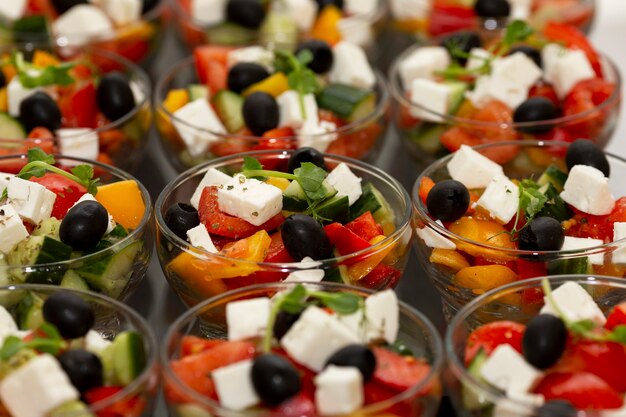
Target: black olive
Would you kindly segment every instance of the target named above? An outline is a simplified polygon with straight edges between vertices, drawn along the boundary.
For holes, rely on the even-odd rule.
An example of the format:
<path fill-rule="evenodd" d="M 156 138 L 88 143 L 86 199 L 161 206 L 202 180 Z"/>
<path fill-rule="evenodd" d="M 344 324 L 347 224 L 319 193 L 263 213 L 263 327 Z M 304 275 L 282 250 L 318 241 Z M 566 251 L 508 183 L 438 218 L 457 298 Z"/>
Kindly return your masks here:
<path fill-rule="evenodd" d="M 156 7 L 158 5 L 159 1 L 160 0 L 143 0 L 142 10 L 142 14 L 144 14 L 150 11 Z"/>
<path fill-rule="evenodd" d="M 254 359 L 251 373 L 252 381 L 255 390 L 264 403 L 270 406 L 276 406 L 295 395 L 300 391 L 301 383 L 297 369 L 284 357 L 272 354 L 264 354 Z"/>
<path fill-rule="evenodd" d="M 61 223 L 59 230 L 59 234 L 62 242 L 72 247 L 72 249 L 79 251 L 87 251 L 93 249 L 105 234 L 109 223 L 109 219 L 107 211 L 99 202 L 87 200 L 79 203 L 68 211 Z"/>
<path fill-rule="evenodd" d="M 539 68 L 542 68 L 542 61 L 541 52 L 536 48 L 526 45 L 519 45 L 514 47 L 509 50 L 508 55 L 511 55 L 516 53 L 521 52 L 528 56 Z"/>
<path fill-rule="evenodd" d="M 20 104 L 20 118 L 28 133 L 37 127 L 44 127 L 53 132 L 61 127 L 62 115 L 57 103 L 46 93 L 39 91 L 24 99 Z"/>
<path fill-rule="evenodd" d="M 0 88 L 2 88 L 6 86 L 6 78 L 3 71 L 0 71 Z"/>
<path fill-rule="evenodd" d="M 310 162 L 319 167 L 325 170 L 327 170 L 323 154 L 317 150 L 313 148 L 309 147 L 301 147 L 292 153 L 289 159 L 287 169 L 289 173 L 293 173 L 295 169 L 300 168 L 301 164 L 305 162 Z"/>
<path fill-rule="evenodd" d="M 129 83 L 125 76 L 118 72 L 112 72 L 103 76 L 98 86 L 96 98 L 99 108 L 108 119 L 112 121 L 118 120 L 132 111 L 135 106 L 135 101 L 133 93 Z"/>
<path fill-rule="evenodd" d="M 562 355 L 564 351 L 567 339 L 567 329 L 562 319 L 556 316 L 547 314 L 540 314 L 531 319 L 528 324 L 524 333 L 522 341 L 523 355 L 530 364 L 539 369 L 546 369 L 554 365 Z"/>
<path fill-rule="evenodd" d="M 475 32 L 469 31 L 459 31 L 442 39 L 440 45 L 444 47 L 449 51 L 451 55 L 459 64 L 464 65 L 467 61 L 467 57 L 458 56 L 454 56 L 453 53 L 456 50 L 468 55 L 473 48 L 479 48 L 482 46 L 482 42 L 479 36 Z"/>
<path fill-rule="evenodd" d="M 91 306 L 81 297 L 68 291 L 59 291 L 53 293 L 45 299 L 42 310 L 45 321 L 55 326 L 63 338 L 74 339 L 85 336 L 95 323 L 95 315 Z"/>
<path fill-rule="evenodd" d="M 542 96 L 538 96 L 529 98 L 520 104 L 515 110 L 513 116 L 514 123 L 524 123 L 537 122 L 551 120 L 557 117 L 557 109 L 552 101 Z M 518 126 L 517 130 L 530 134 L 547 132 L 554 127 L 550 124 L 542 124 L 540 125 Z"/>
<path fill-rule="evenodd" d="M 71 8 L 77 5 L 82 4 L 88 4 L 88 0 L 52 0 L 52 4 L 54 8 L 57 12 L 58 14 L 62 14 L 64 13 Z"/>
<path fill-rule="evenodd" d="M 229 70 L 227 81 L 228 89 L 233 91 L 239 94 L 245 90 L 248 87 L 269 77 L 269 73 L 265 67 L 255 63 L 238 63 Z"/>
<path fill-rule="evenodd" d="M 577 410 L 569 401 L 563 400 L 550 400 L 538 407 L 533 417 L 577 417 Z"/>
<path fill-rule="evenodd" d="M 484 18 L 503 18 L 509 16 L 511 7 L 507 0 L 477 0 L 474 6 L 474 10 L 477 15 Z"/>
<path fill-rule="evenodd" d="M 300 317 L 301 313 L 294 314 L 286 312 L 281 310 L 277 315 L 275 321 L 273 329 L 274 336 L 279 340 L 288 332 L 291 327 Z"/>
<path fill-rule="evenodd" d="M 193 206 L 183 203 L 175 203 L 168 208 L 164 216 L 164 220 L 169 229 L 176 235 L 182 239 L 187 241 L 187 231 L 199 225 L 200 223 L 199 215 L 197 211 Z"/>
<path fill-rule="evenodd" d="M 58 359 L 63 369 L 76 389 L 81 393 L 87 391 L 92 388 L 100 387 L 103 383 L 103 366 L 101 361 L 98 356 L 88 351 L 80 349 L 70 349 L 61 354 Z"/>
<path fill-rule="evenodd" d="M 556 251 L 562 248 L 564 240 L 564 231 L 560 222 L 552 217 L 542 216 L 533 219 L 522 229 L 519 235 L 519 249 L 530 251 Z"/>
<path fill-rule="evenodd" d="M 265 17 L 266 13 L 263 5 L 260 0 L 229 0 L 226 9 L 227 20 L 249 29 L 258 29 Z"/>
<path fill-rule="evenodd" d="M 242 110 L 242 114 L 246 125 L 255 135 L 260 136 L 266 132 L 277 127 L 279 122 L 280 113 L 278 105 L 274 97 L 267 93 L 263 92 L 255 92 L 246 97 Z"/>
<path fill-rule="evenodd" d="M 344 5 L 344 0 L 316 0 L 316 1 L 318 5 L 318 10 L 320 11 L 325 7 L 331 5 L 336 7 L 341 10 L 343 9 Z"/>
<path fill-rule="evenodd" d="M 349 345 L 335 352 L 327 361 L 325 366 L 331 365 L 349 367 L 357 367 L 363 376 L 363 381 L 368 381 L 374 373 L 376 366 L 376 358 L 370 348 L 364 345 L 353 344 L 355 345 Z"/>
<path fill-rule="evenodd" d="M 455 221 L 462 217 L 466 212 L 469 206 L 470 200 L 469 192 L 465 186 L 460 182 L 455 180 L 444 180 L 437 183 L 430 191 L 427 197 L 427 208 L 429 212 L 435 219 L 447 222 Z"/>
<path fill-rule="evenodd" d="M 576 165 L 585 165 L 594 167 L 602 172 L 606 177 L 610 177 L 610 165 L 605 154 L 596 144 L 589 140 L 585 139 L 576 139 L 569 147 L 566 154 L 566 164 L 570 170 Z"/>
<path fill-rule="evenodd" d="M 282 226 L 281 233 L 285 248 L 291 257 L 297 261 L 300 261 L 307 256 L 315 260 L 329 259 L 332 254 L 332 247 L 328 238 L 322 226 L 316 220 L 309 216 L 302 214 L 295 214 L 288 217 L 284 222 Z"/>
<path fill-rule="evenodd" d="M 314 59 L 307 65 L 314 73 L 323 74 L 329 71 L 333 65 L 334 57 L 332 50 L 327 42 L 319 40 L 308 40 L 299 45 L 296 51 L 296 55 L 305 50 L 310 51 Z"/>

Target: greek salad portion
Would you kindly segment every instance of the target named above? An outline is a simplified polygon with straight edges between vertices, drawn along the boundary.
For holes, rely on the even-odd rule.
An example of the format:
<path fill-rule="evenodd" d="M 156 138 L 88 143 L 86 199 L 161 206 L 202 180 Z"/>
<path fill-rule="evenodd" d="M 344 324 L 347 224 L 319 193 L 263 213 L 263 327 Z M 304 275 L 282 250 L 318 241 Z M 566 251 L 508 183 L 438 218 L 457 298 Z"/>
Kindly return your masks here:
<path fill-rule="evenodd" d="M 117 396 L 143 373 L 147 365 L 147 358 L 143 336 L 132 329 L 119 332 L 113 337 L 104 335 L 93 329 L 96 315 L 91 304 L 80 295 L 67 291 L 53 292 L 47 295 L 20 290 L 24 295 L 17 304 L 8 309 L 0 306 L 0 407 L 3 416 L 16 417 L 44 416 L 51 417 L 77 416 L 84 417 L 102 417 L 122 415 L 129 417 L 141 416 L 148 401 L 136 391 L 108 406 L 92 411 L 91 406 L 105 401 L 110 397 Z"/>
<path fill-rule="evenodd" d="M 465 362 L 469 374 L 478 381 L 506 394 L 506 398 L 492 404 L 488 402 L 470 385 L 463 386 L 463 407 L 468 410 L 493 409 L 493 416 L 576 416 L 578 411 L 606 410 L 597 416 L 618 416 L 624 413 L 624 396 L 626 392 L 626 381 L 623 376 L 626 371 L 626 303 L 617 304 L 606 316 L 590 294 L 601 289 L 590 286 L 587 290 L 574 281 L 566 282 L 552 292 L 546 279 L 543 284 L 545 293 L 544 304 L 539 313 L 526 324 L 505 320 L 497 320 L 478 327 L 469 335 L 465 347 Z"/>
<path fill-rule="evenodd" d="M 132 234 L 133 230 L 142 227 L 147 209 L 140 189 L 135 180 L 125 180 L 101 185 L 98 178 L 94 178 L 94 168 L 90 165 L 82 164 L 71 167 L 59 167 L 53 156 L 45 154 L 39 147 L 28 151 L 28 162 L 14 173 L 0 173 L 0 278 L 3 285 L 22 283 L 51 284 L 80 289 L 101 292 L 114 298 L 122 297 L 135 272 L 136 263 L 147 263 L 142 237 L 144 233 Z M 6 166 L 0 162 L 0 169 Z"/>
<path fill-rule="evenodd" d="M 169 364 L 170 370 L 179 383 L 166 383 L 165 398 L 178 416 L 192 415 L 189 410 L 203 405 L 193 402 L 189 389 L 216 403 L 215 411 L 208 406 L 209 415 L 227 415 L 228 411 L 251 412 L 268 411 L 267 415 L 302 416 L 351 415 L 370 405 L 387 401 L 386 410 L 375 410 L 387 416 L 401 416 L 418 415 L 415 398 L 428 395 L 435 388 L 430 380 L 431 367 L 426 359 L 414 355 L 398 336 L 400 327 L 398 299 L 391 289 L 365 297 L 349 292 L 328 292 L 299 284 L 270 298 L 264 297 L 232 301 L 225 306 L 228 339 L 206 339 L 190 335 L 183 336 L 179 350 Z M 407 391 L 413 391 L 401 399 L 393 398 Z"/>

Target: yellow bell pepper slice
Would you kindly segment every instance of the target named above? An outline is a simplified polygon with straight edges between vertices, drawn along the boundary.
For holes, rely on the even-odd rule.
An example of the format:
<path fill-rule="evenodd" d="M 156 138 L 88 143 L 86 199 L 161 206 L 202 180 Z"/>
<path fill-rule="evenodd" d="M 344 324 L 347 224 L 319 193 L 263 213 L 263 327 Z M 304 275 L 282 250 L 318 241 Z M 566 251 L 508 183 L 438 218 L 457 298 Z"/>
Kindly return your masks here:
<path fill-rule="evenodd" d="M 479 219 L 472 217 L 463 217 L 449 226 L 450 232 L 474 241 L 481 244 L 493 246 L 505 249 L 515 249 L 516 246 L 508 232 L 502 225 L 492 220 Z M 473 244 L 457 241 L 457 248 L 473 256 L 482 257 L 490 261 L 504 261 L 513 260 L 512 256 L 496 249 L 489 249 Z"/>
<path fill-rule="evenodd" d="M 289 89 L 289 86 L 287 77 L 283 72 L 278 72 L 259 82 L 252 85 L 246 89 L 243 93 L 244 96 L 247 96 L 255 92 L 264 92 L 269 94 L 273 96 L 273 97 L 277 97 Z"/>
<path fill-rule="evenodd" d="M 339 22 L 342 17 L 342 13 L 335 5 L 327 5 L 320 12 L 311 32 L 311 38 L 322 40 L 327 42 L 328 44 L 333 45 L 341 41 L 342 37 L 339 28 Z"/>
<path fill-rule="evenodd" d="M 517 280 L 517 274 L 507 266 L 496 264 L 491 265 L 469 266 L 458 271 L 454 277 L 454 281 L 456 285 L 469 289 L 477 294 L 481 294 L 487 291 L 515 281 Z"/>
<path fill-rule="evenodd" d="M 283 191 L 289 186 L 291 182 L 288 179 L 275 177 L 269 177 L 266 181 L 267 184 L 274 186 L 278 188 L 282 191 Z"/>
<path fill-rule="evenodd" d="M 185 89 L 175 89 L 169 91 L 166 98 L 163 103 L 164 108 L 168 110 L 171 113 L 175 112 L 189 102 L 189 92 Z"/>
<path fill-rule="evenodd" d="M 348 269 L 348 275 L 352 282 L 358 281 L 368 275 L 374 268 L 380 264 L 383 260 L 395 247 L 395 242 L 391 242 L 377 252 L 370 255 L 362 261 L 349 266 Z M 369 241 L 370 245 L 375 245 L 384 240 L 387 236 L 381 235 L 374 237 Z"/>
<path fill-rule="evenodd" d="M 136 229 L 140 224 L 146 212 L 146 206 L 137 182 L 133 180 L 126 180 L 100 186 L 94 198 L 104 206 L 115 221 L 127 229 Z"/>
<path fill-rule="evenodd" d="M 434 248 L 428 260 L 432 263 L 444 266 L 455 272 L 456 272 L 464 268 L 470 267 L 470 265 L 466 258 L 456 250 L 452 250 L 446 249 Z"/>
<path fill-rule="evenodd" d="M 8 110 L 8 102 L 7 89 L 5 88 L 1 88 L 0 91 L 0 112 L 7 112 Z"/>
<path fill-rule="evenodd" d="M 40 68 L 45 68 L 51 66 L 55 66 L 59 64 L 59 60 L 51 54 L 47 52 L 40 50 L 36 50 L 33 57 L 32 62 L 33 65 Z"/>

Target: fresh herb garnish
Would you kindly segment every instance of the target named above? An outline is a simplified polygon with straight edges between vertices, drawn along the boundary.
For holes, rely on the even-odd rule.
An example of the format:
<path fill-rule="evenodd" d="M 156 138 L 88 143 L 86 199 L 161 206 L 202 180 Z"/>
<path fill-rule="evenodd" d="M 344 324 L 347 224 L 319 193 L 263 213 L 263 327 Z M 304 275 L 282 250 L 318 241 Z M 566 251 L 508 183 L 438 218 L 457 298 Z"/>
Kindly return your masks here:
<path fill-rule="evenodd" d="M 313 54 L 307 49 L 301 51 L 296 55 L 290 52 L 280 50 L 276 52 L 276 57 L 274 65 L 277 71 L 287 74 L 288 84 L 290 88 L 298 92 L 302 116 L 305 120 L 307 118 L 304 100 L 304 95 L 315 93 L 319 88 L 319 82 L 315 73 L 307 66 L 313 59 Z"/>
<path fill-rule="evenodd" d="M 5 339 L 0 350 L 0 360 L 6 361 L 23 349 L 31 349 L 56 355 L 65 347 L 66 343 L 60 335 L 57 329 L 52 325 L 48 323 L 44 323 L 32 333 L 36 336 L 27 342 L 15 336 L 10 336 Z M 40 335 L 45 335 L 45 337 L 39 336 Z"/>
<path fill-rule="evenodd" d="M 12 62 L 16 69 L 21 85 L 26 88 L 31 88 L 42 87 L 52 85 L 59 85 L 64 86 L 72 84 L 75 81 L 69 72 L 76 64 L 72 62 L 60 63 L 56 65 L 49 65 L 43 68 L 34 65 L 25 61 L 23 54 L 20 52 L 15 52 L 12 57 Z"/>

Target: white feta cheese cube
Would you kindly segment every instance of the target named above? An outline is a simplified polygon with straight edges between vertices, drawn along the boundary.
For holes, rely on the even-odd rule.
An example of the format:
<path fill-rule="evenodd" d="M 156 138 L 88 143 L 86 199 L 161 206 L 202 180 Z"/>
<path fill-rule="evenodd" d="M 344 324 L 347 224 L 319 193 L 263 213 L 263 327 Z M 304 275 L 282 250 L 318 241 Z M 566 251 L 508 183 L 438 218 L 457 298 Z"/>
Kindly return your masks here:
<path fill-rule="evenodd" d="M 494 404 L 493 417 L 530 417 L 534 414 L 533 411 L 536 407 L 539 407 L 544 404 L 545 400 L 542 394 L 534 394 L 515 392 L 507 393 L 507 398 L 501 399 Z M 522 403 L 529 405 L 531 407 L 519 405 Z"/>
<path fill-rule="evenodd" d="M 305 32 L 309 32 L 312 28 L 318 13 L 318 6 L 316 1 L 312 0 L 285 0 L 284 2 L 288 16 L 293 20 L 300 31 Z"/>
<path fill-rule="evenodd" d="M 509 344 L 502 344 L 497 347 L 486 360 L 480 370 L 480 375 L 490 384 L 506 392 L 519 392 L 524 393 L 528 392 L 531 388 L 542 376 L 542 372 L 536 369 L 526 362 L 525 358 Z"/>
<path fill-rule="evenodd" d="M 6 0 L 4 1 L 0 1 L 0 18 L 1 18 L 10 22 L 14 21 L 22 17 L 26 9 L 27 0 Z"/>
<path fill-rule="evenodd" d="M 569 281 L 552 291 L 552 298 L 558 307 L 558 310 L 562 312 L 567 320 L 572 321 L 591 320 L 599 326 L 603 326 L 606 321 L 604 314 L 587 291 L 576 282 Z M 540 311 L 541 314 L 549 314 L 558 316 L 557 311 L 548 297 L 544 297 L 544 305 Z"/>
<path fill-rule="evenodd" d="M 227 64 L 229 68 L 240 63 L 255 63 L 264 67 L 269 71 L 273 71 L 274 54 L 273 52 L 261 46 L 250 46 L 241 48 L 235 49 L 228 53 Z"/>
<path fill-rule="evenodd" d="M 53 31 L 59 37 L 64 38 L 68 45 L 79 46 L 86 44 L 93 38 L 100 40 L 110 38 L 114 35 L 114 28 L 109 18 L 105 12 L 99 8 L 95 6 L 87 4 L 78 4 L 68 10 L 56 19 L 53 23 Z"/>
<path fill-rule="evenodd" d="M 9 336 L 15 335 L 19 331 L 18 327 L 13 318 L 11 314 L 2 306 L 0 306 L 0 344 L 4 343 L 4 340 Z M 0 212 L 2 211 L 2 207 L 0 207 Z M 2 236 L 1 232 L 0 236 Z"/>
<path fill-rule="evenodd" d="M 10 180 L 10 179 L 15 175 L 6 173 L 0 172 L 0 195 L 2 195 L 8 184 Z"/>
<path fill-rule="evenodd" d="M 192 246 L 198 247 L 211 253 L 217 253 L 218 251 L 213 242 L 204 224 L 200 223 L 199 225 L 195 227 L 190 229 L 186 232 L 188 239 Z"/>
<path fill-rule="evenodd" d="M 512 0 L 511 5 L 510 20 L 528 20 L 531 12 L 532 0 Z"/>
<path fill-rule="evenodd" d="M 416 228 L 416 233 L 424 242 L 428 247 L 435 248 L 452 250 L 456 249 L 455 243 L 438 233 L 438 232 L 427 226 L 421 228 Z M 439 220 L 435 222 L 444 228 L 443 223 Z"/>
<path fill-rule="evenodd" d="M 60 153 L 65 156 L 87 159 L 96 160 L 99 153 L 99 138 L 98 134 L 95 130 L 87 128 L 63 128 L 56 131 L 59 143 Z M 66 160 L 63 165 L 77 165 L 82 162 L 75 162 Z"/>
<path fill-rule="evenodd" d="M 95 197 L 91 194 L 89 193 L 85 193 L 80 197 L 72 207 L 73 207 L 82 202 L 87 201 L 97 201 Z M 116 223 L 112 216 L 107 212 L 108 213 L 109 223 L 106 230 L 105 234 L 111 233 L 111 231 L 115 228 L 116 224 Z"/>
<path fill-rule="evenodd" d="M 431 78 L 438 71 L 446 69 L 450 65 L 451 59 L 446 47 L 436 46 L 428 46 L 416 49 L 399 64 L 399 73 L 404 86 L 407 88 L 411 85 L 412 81 L 418 78 Z"/>
<path fill-rule="evenodd" d="M 8 109 L 9 114 L 13 117 L 20 117 L 20 106 L 22 101 L 39 91 L 44 90 L 40 87 L 32 88 L 23 87 L 19 79 L 20 78 L 16 76 L 11 79 L 12 80 L 8 83 L 6 93 L 7 93 Z"/>
<path fill-rule="evenodd" d="M 124 26 L 137 21 L 141 18 L 143 2 L 140 0 L 105 0 L 103 3 L 103 7 L 106 13 L 117 26 Z"/>
<path fill-rule="evenodd" d="M 376 12 L 378 6 L 379 0 L 344 0 L 344 9 L 348 14 L 359 15 L 367 15 Z"/>
<path fill-rule="evenodd" d="M 599 417 L 626 417 L 626 406 L 622 407 L 618 409 L 608 410 L 599 411 L 598 413 Z"/>
<path fill-rule="evenodd" d="M 361 183 L 362 179 L 356 176 L 345 163 L 341 163 L 331 171 L 325 180 L 337 190 L 337 196 L 348 196 L 349 204 L 350 205 L 354 204 L 362 194 Z"/>
<path fill-rule="evenodd" d="M 40 223 L 41 221 L 50 217 L 56 196 L 57 195 L 48 190 L 43 186 L 37 183 L 25 180 L 18 177 L 12 177 L 8 183 L 7 190 L 8 202 L 22 218 L 36 224 Z"/>
<path fill-rule="evenodd" d="M 342 367 L 330 365 L 314 378 L 314 382 L 316 387 L 315 394 L 315 401 L 317 410 L 323 415 L 337 415 L 350 414 L 360 409 L 364 403 L 363 384 L 362 374 L 357 367 Z"/>
<path fill-rule="evenodd" d="M 492 63 L 491 73 L 492 77 L 504 80 L 512 85 L 516 85 L 524 89 L 528 89 L 540 79 L 543 73 L 540 67 L 538 67 L 532 59 L 522 52 L 517 52 L 505 57 L 495 59 Z"/>
<path fill-rule="evenodd" d="M 195 190 L 190 200 L 190 203 L 194 208 L 198 209 L 202 193 L 205 187 L 212 186 L 218 186 L 225 185 L 229 184 L 235 180 L 230 176 L 214 168 L 209 168 L 206 172 L 199 184 Z"/>
<path fill-rule="evenodd" d="M 561 251 L 567 251 L 582 250 L 603 245 L 604 242 L 600 239 L 584 238 L 573 237 L 569 236 L 565 236 L 564 242 Z M 588 256 L 590 263 L 596 265 L 604 265 L 604 255 L 602 252 Z"/>
<path fill-rule="evenodd" d="M 447 168 L 451 178 L 462 183 L 469 189 L 482 188 L 487 187 L 493 178 L 498 175 L 504 175 L 503 167 L 466 145 L 462 145 L 454 154 L 452 158 L 447 164 Z"/>
<path fill-rule="evenodd" d="M 314 123 L 318 123 L 318 109 L 314 94 L 308 94 L 303 97 L 305 113 L 303 115 L 299 93 L 294 90 L 289 90 L 277 97 L 277 103 L 279 107 L 280 116 L 279 121 L 279 126 L 284 126 L 296 129 L 300 128 L 307 121 Z"/>
<path fill-rule="evenodd" d="M 315 306 L 309 306 L 302 314 L 280 341 L 281 345 L 295 361 L 315 371 L 321 371 L 330 356 L 338 350 L 350 344 L 358 343 L 358 336 L 334 316 Z"/>
<path fill-rule="evenodd" d="M 173 123 L 181 138 L 187 146 L 188 151 L 192 157 L 200 156 L 206 151 L 212 141 L 219 140 L 217 135 L 226 133 L 226 129 L 206 99 L 200 98 L 184 105 L 174 113 Z"/>
<path fill-rule="evenodd" d="M 240 411 L 258 404 L 260 400 L 254 388 L 252 381 L 252 374 L 253 360 L 249 359 L 216 369 L 210 374 L 213 379 L 220 404 L 226 408 L 233 410 Z"/>
<path fill-rule="evenodd" d="M 33 358 L 17 369 L 7 375 L 0 383 L 0 398 L 4 406 L 13 417 L 31 417 L 48 415 L 52 410 L 62 404 L 79 398 L 79 393 L 73 386 L 57 360 L 52 355 L 43 353 Z"/>
<path fill-rule="evenodd" d="M 398 336 L 399 326 L 399 308 L 397 296 L 393 290 L 389 289 L 366 297 L 365 306 L 368 332 L 367 332 L 369 340 L 383 339 L 390 344 L 396 342 Z"/>
<path fill-rule="evenodd" d="M 337 127 L 335 123 L 328 121 L 322 120 L 317 123 L 311 120 L 306 120 L 298 131 L 298 147 L 311 147 L 321 152 L 325 152 L 328 147 L 333 141 L 337 139 L 337 132 L 336 134 Z"/>
<path fill-rule="evenodd" d="M 218 24 L 226 20 L 226 10 L 227 0 L 191 0 L 191 17 L 198 22 L 204 25 L 210 26 Z"/>
<path fill-rule="evenodd" d="M 519 188 L 510 179 L 503 175 L 496 175 L 491 181 L 478 200 L 476 204 L 481 207 L 489 211 L 491 217 L 503 224 L 507 223 L 514 217 L 517 212 L 519 204 Z"/>
<path fill-rule="evenodd" d="M 271 300 L 265 297 L 236 301 L 228 303 L 226 307 L 226 316 L 228 331 L 228 340 L 241 340 L 249 338 L 261 336 L 264 334 L 270 314 L 271 304 Z"/>
<path fill-rule="evenodd" d="M 559 60 L 569 52 L 568 49 L 561 45 L 556 43 L 549 43 L 541 49 L 541 56 L 542 66 L 544 70 L 544 79 L 547 81 L 552 82 L 556 75 L 556 65 Z"/>
<path fill-rule="evenodd" d="M 374 72 L 368 61 L 365 53 L 361 47 L 350 42 L 342 41 L 333 46 L 333 52 L 334 58 L 332 67 L 328 75 L 330 82 L 347 84 L 356 87 L 366 89 L 372 89 L 376 83 L 376 77 Z"/>
<path fill-rule="evenodd" d="M 599 169 L 590 166 L 582 165 L 575 165 L 569 172 L 568 176 L 560 196 L 564 201 L 579 210 L 586 213 L 594 215 L 607 215 L 612 211 L 615 205 L 615 198 L 613 197 L 609 188 L 609 181 Z"/>
<path fill-rule="evenodd" d="M 218 189 L 217 197 L 220 210 L 226 213 L 240 218 L 256 226 L 261 225 L 282 211 L 282 190 L 269 184 L 253 179 L 247 179 L 243 176 L 236 176 L 234 182 Z"/>
<path fill-rule="evenodd" d="M 445 84 L 439 83 L 430 79 L 423 78 L 419 78 L 412 81 L 410 93 L 410 101 L 417 106 L 410 107 L 410 112 L 413 117 L 427 121 L 438 122 L 443 121 L 443 115 L 448 114 L 450 102 L 450 90 Z"/>
<path fill-rule="evenodd" d="M 549 80 L 553 85 L 556 92 L 559 98 L 564 98 L 577 83 L 583 80 L 595 77 L 595 72 L 583 50 L 569 50 L 566 54 L 558 58 L 554 66 Z"/>
<path fill-rule="evenodd" d="M 393 17 L 398 20 L 414 20 L 427 18 L 430 13 L 433 2 L 430 0 L 389 0 L 390 9 Z"/>
<path fill-rule="evenodd" d="M 623 241 L 618 247 L 612 254 L 612 263 L 617 264 L 626 264 L 626 241 Z M 626 222 L 615 222 L 614 224 L 613 241 L 616 242 L 620 240 L 626 239 Z"/>
<path fill-rule="evenodd" d="M 482 48 L 472 48 L 469 53 L 470 55 L 466 63 L 466 68 L 470 70 L 477 69 L 483 67 L 487 60 L 491 59 L 492 53 Z"/>
<path fill-rule="evenodd" d="M 99 354 L 107 348 L 112 342 L 104 338 L 101 334 L 94 330 L 89 330 L 85 336 L 84 341 L 85 345 L 85 349 L 90 352 L 97 354 Z"/>
<path fill-rule="evenodd" d="M 367 16 L 359 15 L 354 15 L 349 17 L 341 18 L 338 23 L 338 28 L 343 41 L 364 47 L 370 45 L 374 38 L 374 34 L 371 23 Z"/>
<path fill-rule="evenodd" d="M 325 273 L 323 269 L 317 269 L 314 267 L 321 264 L 309 257 L 305 257 L 298 263 L 297 268 L 302 268 L 302 270 L 298 271 L 291 272 L 284 280 L 286 282 L 321 282 L 324 277 Z"/>
<path fill-rule="evenodd" d="M 470 100 L 475 107 L 481 107 L 493 100 L 498 100 L 506 104 L 509 108 L 514 109 L 527 99 L 528 95 L 528 88 L 512 82 L 511 80 L 504 77 L 488 75 L 482 75 L 477 80 L 474 89 L 465 93 L 465 97 Z"/>

